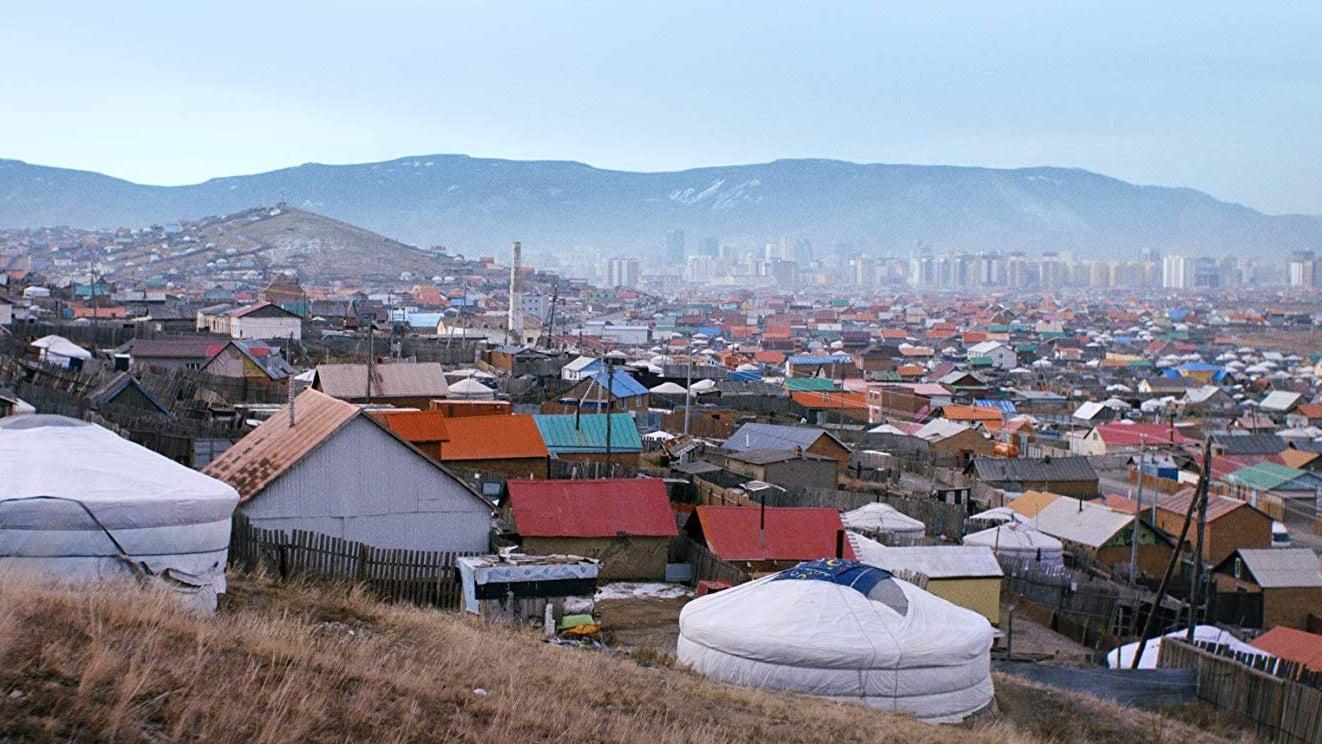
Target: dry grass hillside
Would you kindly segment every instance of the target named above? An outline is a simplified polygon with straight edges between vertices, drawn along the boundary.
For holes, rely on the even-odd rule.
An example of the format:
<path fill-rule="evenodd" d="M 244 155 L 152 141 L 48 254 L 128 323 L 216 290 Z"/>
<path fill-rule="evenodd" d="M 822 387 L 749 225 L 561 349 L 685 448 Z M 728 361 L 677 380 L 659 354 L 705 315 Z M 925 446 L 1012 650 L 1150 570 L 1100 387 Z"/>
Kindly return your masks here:
<path fill-rule="evenodd" d="M 484 625 L 467 617 L 381 603 L 341 586 L 277 585 L 258 577 L 235 577 L 221 614 L 209 619 L 188 615 L 169 598 L 121 585 L 81 591 L 50 589 L 14 576 L 0 576 L 0 740 L 75 741 L 461 741 L 780 742 L 899 741 L 914 742 L 1210 740 L 1196 730 L 1155 717 L 1135 719 L 1086 700 L 1072 701 L 1064 714 L 1077 720 L 1067 726 L 1045 709 L 1023 727 L 1002 719 L 975 729 L 936 727 L 850 704 L 722 686 L 682 671 L 641 664 L 635 657 L 551 646 L 520 630 Z M 1119 717 L 1136 725 L 1109 722 L 1094 740 L 1084 722 L 1095 716 Z"/>
<path fill-rule="evenodd" d="M 246 210 L 213 223 L 200 230 L 198 247 L 176 256 L 167 255 L 154 263 L 141 265 L 141 271 L 180 270 L 203 271 L 208 262 L 222 260 L 234 268 L 247 259 L 268 270 L 296 269 L 305 276 L 319 278 L 371 275 L 397 276 L 400 272 L 411 271 L 425 278 L 437 273 L 442 264 L 437 260 L 409 246 L 356 226 L 318 214 L 291 208 L 276 211 L 263 208 Z"/>

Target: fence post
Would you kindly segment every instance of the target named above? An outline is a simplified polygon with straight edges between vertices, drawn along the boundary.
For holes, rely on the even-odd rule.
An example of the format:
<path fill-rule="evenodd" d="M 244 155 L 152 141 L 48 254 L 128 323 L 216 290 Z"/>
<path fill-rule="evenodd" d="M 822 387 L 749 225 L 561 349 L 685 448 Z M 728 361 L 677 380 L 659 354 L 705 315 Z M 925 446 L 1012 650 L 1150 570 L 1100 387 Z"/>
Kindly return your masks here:
<path fill-rule="evenodd" d="M 365 543 L 360 543 L 357 553 L 357 564 L 355 568 L 355 579 L 360 582 L 365 580 L 367 576 L 367 566 L 370 555 L 370 547 Z"/>

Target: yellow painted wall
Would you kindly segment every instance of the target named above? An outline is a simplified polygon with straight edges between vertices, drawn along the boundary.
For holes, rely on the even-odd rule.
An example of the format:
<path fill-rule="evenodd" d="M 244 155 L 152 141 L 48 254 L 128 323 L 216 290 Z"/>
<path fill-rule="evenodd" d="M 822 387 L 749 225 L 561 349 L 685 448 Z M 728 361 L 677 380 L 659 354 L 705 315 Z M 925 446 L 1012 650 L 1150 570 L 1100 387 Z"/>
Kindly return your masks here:
<path fill-rule="evenodd" d="M 997 577 L 985 578 L 937 579 L 929 579 L 926 590 L 955 604 L 983 615 L 994 625 L 999 625 L 1000 613 L 1000 597 L 1001 579 Z"/>

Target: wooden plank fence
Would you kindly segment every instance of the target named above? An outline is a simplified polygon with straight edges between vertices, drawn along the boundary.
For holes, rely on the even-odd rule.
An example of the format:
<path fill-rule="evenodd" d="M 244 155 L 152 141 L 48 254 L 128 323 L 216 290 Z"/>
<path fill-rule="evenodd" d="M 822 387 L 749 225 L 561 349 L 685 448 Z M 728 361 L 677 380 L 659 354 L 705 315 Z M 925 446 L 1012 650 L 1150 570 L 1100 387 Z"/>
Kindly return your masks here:
<path fill-rule="evenodd" d="M 453 610 L 460 608 L 462 588 L 456 567 L 457 557 L 479 554 L 380 548 L 323 534 L 298 530 L 289 533 L 254 526 L 240 514 L 233 520 L 229 557 L 231 565 L 250 570 L 263 566 L 271 573 L 283 579 L 306 576 L 346 579 L 366 585 L 371 592 L 385 599 Z"/>
<path fill-rule="evenodd" d="M 1286 744 L 1322 744 L 1322 689 L 1315 685 L 1322 682 L 1317 675 L 1308 676 L 1315 684 L 1294 681 L 1306 675 L 1296 664 L 1279 659 L 1232 653 L 1210 644 L 1189 644 L 1177 639 L 1162 639 L 1158 663 L 1159 668 L 1193 668 L 1197 670 L 1198 698 L 1241 718 L 1253 733 L 1264 740 Z"/>
<path fill-rule="evenodd" d="M 679 535 L 672 541 L 671 556 L 675 562 L 689 563 L 692 567 L 692 581 L 695 586 L 699 580 L 725 581 L 733 585 L 741 584 L 749 580 L 748 574 L 736 566 L 721 559 L 703 545 L 684 535 Z"/>
<path fill-rule="evenodd" d="M 789 492 L 774 505 L 781 506 L 803 506 L 832 507 L 845 511 L 850 511 L 870 503 L 878 502 L 888 504 L 903 514 L 923 522 L 929 537 L 959 538 L 963 533 L 964 522 L 968 515 L 966 507 L 947 503 L 928 498 L 918 498 L 879 492 L 850 491 L 835 489 L 802 489 Z"/>

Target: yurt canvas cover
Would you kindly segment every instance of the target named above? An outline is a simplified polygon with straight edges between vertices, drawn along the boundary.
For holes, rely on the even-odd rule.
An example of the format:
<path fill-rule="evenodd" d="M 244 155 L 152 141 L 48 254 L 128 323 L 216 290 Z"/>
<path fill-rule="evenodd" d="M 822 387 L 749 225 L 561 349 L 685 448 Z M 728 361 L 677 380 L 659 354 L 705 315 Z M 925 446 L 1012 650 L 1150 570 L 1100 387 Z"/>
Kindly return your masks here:
<path fill-rule="evenodd" d="M 993 639 L 992 627 L 983 616 L 952 604 L 872 566 L 842 559 L 824 559 L 694 600 L 681 611 L 677 655 L 680 662 L 706 676 L 729 683 L 859 701 L 874 708 L 901 711 L 931 722 L 957 722 L 987 705 L 993 695 L 989 654 Z"/>
<path fill-rule="evenodd" d="M 1063 566 L 1063 544 L 1057 539 L 1023 523 L 1007 523 L 967 535 L 963 541 L 965 545 L 989 546 L 999 558 L 1017 559 L 1042 568 L 1059 568 Z"/>
<path fill-rule="evenodd" d="M 114 576 L 151 574 L 187 594 L 189 605 L 214 612 L 217 593 L 225 591 L 225 570 L 232 515 L 239 497 L 230 485 L 190 469 L 92 424 L 62 416 L 30 415 L 0 419 L 0 567 L 37 571 L 68 580 L 95 580 Z"/>
<path fill-rule="evenodd" d="M 841 515 L 842 522 L 846 528 L 882 533 L 924 535 L 926 527 L 923 522 L 906 515 L 887 504 L 877 502 L 867 504 Z"/>

